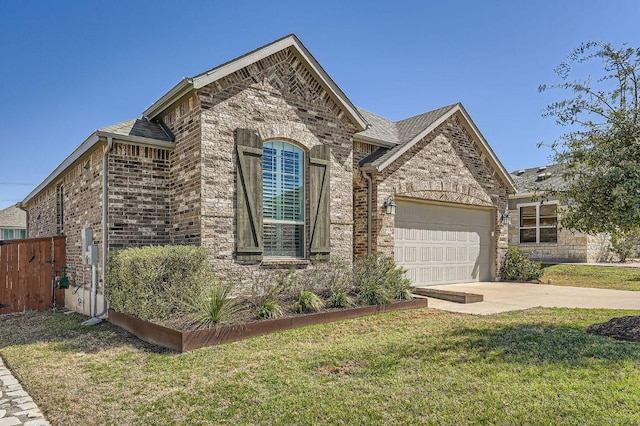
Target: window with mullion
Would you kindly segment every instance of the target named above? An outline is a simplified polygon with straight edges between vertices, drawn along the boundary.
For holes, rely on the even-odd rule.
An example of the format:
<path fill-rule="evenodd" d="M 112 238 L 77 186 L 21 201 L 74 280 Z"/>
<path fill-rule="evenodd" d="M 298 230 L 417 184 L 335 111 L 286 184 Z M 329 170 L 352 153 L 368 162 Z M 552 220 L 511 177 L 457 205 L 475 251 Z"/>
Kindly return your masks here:
<path fill-rule="evenodd" d="M 546 204 L 542 205 L 539 204 L 535 205 L 519 206 L 520 218 L 520 243 L 557 243 L 557 226 L 558 222 L 557 213 L 557 204 Z"/>
<path fill-rule="evenodd" d="M 268 257 L 304 257 L 304 155 L 302 150 L 291 144 L 279 141 L 265 143 L 263 149 L 263 207 L 264 239 L 264 255 Z"/>

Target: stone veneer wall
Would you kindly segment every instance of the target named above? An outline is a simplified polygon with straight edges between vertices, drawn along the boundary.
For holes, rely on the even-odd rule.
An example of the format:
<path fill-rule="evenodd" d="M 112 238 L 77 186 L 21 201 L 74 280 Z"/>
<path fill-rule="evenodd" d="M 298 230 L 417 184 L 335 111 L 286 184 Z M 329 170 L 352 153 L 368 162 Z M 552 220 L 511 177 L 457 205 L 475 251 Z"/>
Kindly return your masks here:
<path fill-rule="evenodd" d="M 393 256 L 394 244 L 395 217 L 384 212 L 383 205 L 388 196 L 393 196 L 456 204 L 462 207 L 466 205 L 483 206 L 494 210 L 494 252 L 492 257 L 496 276 L 508 245 L 507 226 L 500 223 L 499 214 L 507 208 L 507 188 L 489 162 L 488 158 L 480 150 L 459 117 L 453 116 L 406 152 L 380 173 L 374 174 L 374 185 L 377 189 L 374 196 L 373 237 L 375 251 Z M 358 253 L 362 253 L 361 242 L 356 249 Z"/>
<path fill-rule="evenodd" d="M 578 232 L 573 232 L 559 225 L 557 243 L 519 243 L 519 225 L 520 221 L 518 205 L 518 199 L 510 199 L 512 223 L 509 227 L 509 247 L 518 247 L 532 259 L 541 262 L 574 262 L 578 263 L 611 261 L 612 256 L 609 250 L 609 237 L 605 235 L 592 236 Z M 521 203 L 529 203 L 532 199 L 526 198 Z M 559 221 L 561 222 L 562 207 L 559 208 L 560 214 Z"/>
<path fill-rule="evenodd" d="M 353 256 L 352 139 L 354 129 L 337 105 L 290 50 L 285 49 L 200 89 L 198 93 L 202 109 L 202 244 L 211 250 L 215 267 L 224 274 L 239 270 L 256 271 L 256 267 L 240 267 L 234 263 L 236 186 L 235 181 L 236 160 L 234 131 L 238 128 L 256 129 L 263 141 L 276 140 L 289 141 L 303 148 L 307 152 L 316 145 L 325 144 L 331 147 L 330 186 L 331 208 L 330 229 L 332 254 L 350 262 Z M 309 230 L 309 207 L 307 202 L 307 234 Z M 307 252 L 310 239 L 307 235 Z"/>

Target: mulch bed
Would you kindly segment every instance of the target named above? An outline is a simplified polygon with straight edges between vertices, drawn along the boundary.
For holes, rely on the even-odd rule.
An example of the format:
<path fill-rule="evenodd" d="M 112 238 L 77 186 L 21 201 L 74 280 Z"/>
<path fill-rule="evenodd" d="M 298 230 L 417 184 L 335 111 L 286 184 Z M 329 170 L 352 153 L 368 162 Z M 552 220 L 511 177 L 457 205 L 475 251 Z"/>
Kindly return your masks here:
<path fill-rule="evenodd" d="M 586 331 L 590 333 L 611 337 L 619 340 L 640 341 L 640 316 L 624 316 L 622 317 L 616 317 L 604 323 L 596 324 L 587 327 Z"/>

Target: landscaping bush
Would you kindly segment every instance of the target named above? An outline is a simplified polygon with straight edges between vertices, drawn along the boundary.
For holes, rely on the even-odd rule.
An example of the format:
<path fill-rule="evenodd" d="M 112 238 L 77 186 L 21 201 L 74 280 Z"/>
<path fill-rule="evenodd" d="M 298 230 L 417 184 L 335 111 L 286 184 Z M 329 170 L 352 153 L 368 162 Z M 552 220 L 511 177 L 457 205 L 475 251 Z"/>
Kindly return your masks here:
<path fill-rule="evenodd" d="M 247 293 L 246 292 L 245 298 L 249 305 L 252 307 L 257 318 L 262 319 L 267 319 L 276 318 L 282 316 L 284 312 L 278 300 L 283 298 L 283 288 L 285 281 L 288 288 L 289 272 L 286 274 L 281 274 L 277 276 L 270 274 L 266 276 L 259 276 L 253 279 Z"/>
<path fill-rule="evenodd" d="M 612 233 L 610 243 L 610 250 L 617 255 L 620 262 L 626 262 L 627 259 L 635 257 L 637 254 L 637 249 L 640 238 L 640 231 L 626 232 L 627 233 L 620 231 Z"/>
<path fill-rule="evenodd" d="M 328 260 L 318 259 L 313 259 L 311 268 L 299 274 L 298 280 L 300 291 L 311 291 L 327 299 L 332 298 L 346 302 L 346 299 L 342 296 L 347 296 L 353 292 L 353 267 L 346 262 L 336 257 L 331 256 Z M 336 299 L 338 293 L 340 296 Z"/>
<path fill-rule="evenodd" d="M 132 248 L 110 252 L 108 260 L 106 274 L 106 297 L 111 307 L 119 312 L 130 314 L 149 321 L 160 321 L 183 315 L 192 301 L 193 295 L 206 289 L 208 284 L 213 283 L 213 276 L 206 248 L 189 246 L 150 246 L 152 247 Z"/>
<path fill-rule="evenodd" d="M 499 274 L 501 279 L 507 281 L 527 281 L 538 280 L 543 276 L 543 271 L 541 263 L 530 260 L 526 254 L 516 247 L 510 247 L 507 251 L 502 263 L 501 269 Z"/>
<path fill-rule="evenodd" d="M 406 270 L 396 265 L 395 261 L 390 257 L 377 254 L 372 254 L 370 257 L 356 261 L 354 268 L 354 284 L 358 292 L 360 299 L 365 303 L 372 305 L 388 304 L 395 299 L 412 299 L 412 294 L 410 288 L 411 284 L 409 279 L 405 275 Z"/>

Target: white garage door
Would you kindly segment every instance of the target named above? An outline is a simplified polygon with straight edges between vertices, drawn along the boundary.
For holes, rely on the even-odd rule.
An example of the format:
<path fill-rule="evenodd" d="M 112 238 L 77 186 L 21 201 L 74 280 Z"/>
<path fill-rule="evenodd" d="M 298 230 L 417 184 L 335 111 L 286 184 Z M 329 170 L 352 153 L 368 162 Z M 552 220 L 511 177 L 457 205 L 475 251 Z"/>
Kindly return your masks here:
<path fill-rule="evenodd" d="M 414 285 L 430 285 L 491 280 L 490 260 L 491 256 L 491 211 L 417 203 L 398 200 L 395 221 L 395 259 L 398 264 L 405 268 Z"/>

